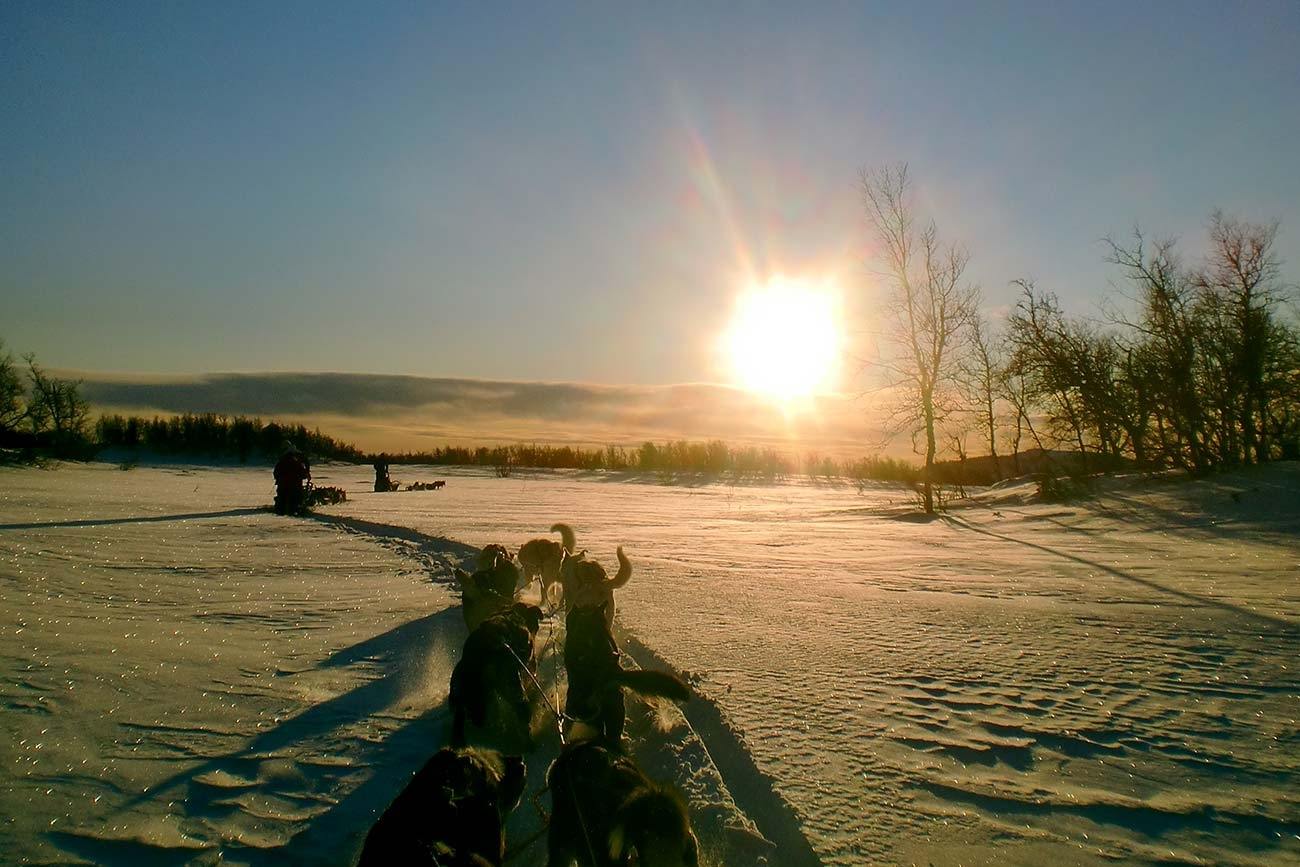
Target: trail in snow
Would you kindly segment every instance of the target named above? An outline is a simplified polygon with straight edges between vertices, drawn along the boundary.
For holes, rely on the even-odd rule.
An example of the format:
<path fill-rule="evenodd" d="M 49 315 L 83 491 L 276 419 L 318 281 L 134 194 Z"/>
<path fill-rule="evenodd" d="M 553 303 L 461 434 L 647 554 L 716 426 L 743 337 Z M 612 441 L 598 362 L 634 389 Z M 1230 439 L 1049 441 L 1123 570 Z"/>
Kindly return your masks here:
<path fill-rule="evenodd" d="M 0 694 L 8 703 L 9 780 L 0 801 L 13 833 L 12 860 L 105 863 L 351 864 L 369 827 L 414 772 L 447 740 L 446 687 L 466 632 L 449 590 L 452 568 L 478 549 L 401 527 L 333 515 L 295 521 L 245 507 L 196 511 L 188 501 L 244 498 L 260 473 L 137 471 L 122 476 L 105 467 L 69 468 L 60 473 L 14 473 L 0 513 L 0 600 L 20 626 L 0 644 L 7 666 Z M 709 864 L 752 864 L 775 853 L 735 803 L 706 746 L 674 708 L 632 705 L 629 723 L 640 759 L 655 777 L 675 781 L 688 795 Z M 774 813 L 765 822 L 784 821 L 774 836 L 803 847 L 775 854 L 786 864 L 815 863 L 790 815 Z M 511 817 L 511 840 L 535 838 L 542 820 L 531 799 Z M 552 732 L 550 747 L 529 756 L 529 792 L 538 796 L 558 744 Z M 106 488 L 118 488 L 120 499 L 104 497 L 97 517 L 51 518 Z M 544 863 L 544 841 L 522 850 L 512 863 L 527 867 Z M 560 642 L 543 640 L 542 673 L 556 671 Z M 151 514 L 121 514 L 145 506 Z"/>
<path fill-rule="evenodd" d="M 618 605 L 633 657 L 687 674 L 706 700 L 686 711 L 699 746 L 665 736 L 658 767 L 718 767 L 721 780 L 696 780 L 698 794 L 726 792 L 775 839 L 796 825 L 824 863 L 1098 863 L 1115 861 L 1250 864 L 1300 863 L 1300 553 L 1300 470 L 1288 464 L 1192 484 L 1110 488 L 1088 505 L 1037 506 L 1016 490 L 993 491 L 946 521 L 911 522 L 904 493 L 810 485 L 677 487 L 558 474 L 502 479 L 437 470 L 450 483 L 440 492 L 370 494 L 365 468 L 319 467 L 320 483 L 347 486 L 352 501 L 329 510 L 331 523 L 279 519 L 246 510 L 270 500 L 269 473 L 251 470 L 145 469 L 124 473 L 103 465 L 52 472 L 5 470 L 0 485 L 0 606 L 9 628 L 0 641 L 6 751 L 0 801 L 15 859 L 164 863 L 336 859 L 442 735 L 446 682 L 459 645 L 459 615 L 445 583 L 450 564 L 484 542 L 520 543 L 567 519 L 590 554 L 612 565 L 615 545 L 625 545 L 636 570 Z"/>
<path fill-rule="evenodd" d="M 1106 491 L 1087 506 L 1026 504 L 1022 491 L 997 492 L 947 521 L 909 521 L 906 495 L 883 488 L 860 495 L 850 488 L 813 485 L 676 487 L 636 483 L 603 484 L 565 473 L 503 479 L 451 475 L 443 492 L 357 496 L 338 511 L 470 542 L 515 544 L 564 519 L 578 530 L 578 547 L 612 564 L 614 546 L 624 544 L 637 570 L 620 597 L 620 617 L 628 629 L 679 671 L 690 672 L 778 794 L 795 811 L 820 857 L 830 864 L 1174 861 L 1254 864 L 1300 859 L 1299 728 L 1300 588 L 1300 474 L 1293 464 L 1203 482 Z"/>

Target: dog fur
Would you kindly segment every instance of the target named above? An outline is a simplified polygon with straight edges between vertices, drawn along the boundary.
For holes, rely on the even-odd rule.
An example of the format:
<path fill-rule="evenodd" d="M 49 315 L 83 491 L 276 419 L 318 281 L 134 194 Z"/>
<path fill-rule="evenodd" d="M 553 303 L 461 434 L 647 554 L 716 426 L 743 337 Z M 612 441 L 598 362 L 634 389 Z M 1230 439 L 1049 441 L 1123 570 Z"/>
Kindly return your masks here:
<path fill-rule="evenodd" d="M 564 656 L 568 685 L 565 707 L 566 715 L 595 730 L 595 737 L 616 748 L 620 745 L 626 717 L 624 687 L 640 694 L 661 697 L 683 702 L 690 698 L 690 691 L 685 683 L 668 673 L 648 670 L 624 670 L 620 662 L 621 652 L 611 630 L 610 602 L 603 605 L 571 608 L 567 616 Z"/>
<path fill-rule="evenodd" d="M 575 534 L 569 525 L 562 523 L 556 523 L 549 529 L 554 533 L 560 533 L 562 542 L 541 538 L 536 538 L 525 543 L 518 551 L 517 558 L 523 572 L 524 582 L 530 582 L 535 577 L 540 578 L 543 601 L 548 598 L 550 589 L 559 579 L 561 569 L 566 557 L 573 554 L 576 543 Z"/>
<path fill-rule="evenodd" d="M 532 705 L 530 701 L 528 676 L 520 665 L 535 672 L 534 641 L 544 614 L 537 606 L 516 603 L 510 608 L 486 619 L 474 629 L 466 640 L 461 659 L 452 672 L 448 702 L 453 712 L 451 744 L 458 746 L 466 745 L 466 720 L 477 728 L 477 739 L 508 754 L 517 755 L 530 750 L 533 745 L 531 734 Z"/>
<path fill-rule="evenodd" d="M 566 747 L 547 772 L 553 807 L 548 834 L 548 867 L 568 867 L 575 862 L 584 867 L 698 867 L 699 848 L 683 798 L 674 788 L 652 782 L 630 758 L 594 742 L 579 742 Z"/>
<path fill-rule="evenodd" d="M 616 553 L 620 568 L 611 580 L 603 568 L 597 561 L 586 559 L 586 552 L 566 558 L 562 565 L 559 579 L 562 587 L 564 604 L 570 607 L 598 607 L 607 604 L 607 615 L 611 628 L 615 613 L 614 590 L 620 589 L 628 583 L 632 574 L 632 565 L 620 545 Z"/>
<path fill-rule="evenodd" d="M 507 548 L 501 544 L 491 543 L 484 546 L 476 557 L 477 569 L 484 569 L 491 568 L 495 563 L 498 558 L 509 561 L 513 559 Z"/>
<path fill-rule="evenodd" d="M 488 750 L 444 748 L 426 763 L 379 818 L 367 836 L 357 867 L 387 867 L 394 864 L 411 865 L 478 867 L 502 864 L 504 857 L 504 820 L 519 802 L 524 789 L 526 769 L 520 757 L 505 758 Z"/>
<path fill-rule="evenodd" d="M 467 627 L 471 632 L 491 616 L 509 609 L 514 602 L 514 595 L 520 574 L 518 567 L 507 557 L 495 551 L 487 567 L 481 567 L 472 574 L 456 568 L 455 575 L 462 595 L 462 611 Z M 489 548 L 501 549 L 501 546 L 488 546 L 479 556 L 480 564 Z"/>

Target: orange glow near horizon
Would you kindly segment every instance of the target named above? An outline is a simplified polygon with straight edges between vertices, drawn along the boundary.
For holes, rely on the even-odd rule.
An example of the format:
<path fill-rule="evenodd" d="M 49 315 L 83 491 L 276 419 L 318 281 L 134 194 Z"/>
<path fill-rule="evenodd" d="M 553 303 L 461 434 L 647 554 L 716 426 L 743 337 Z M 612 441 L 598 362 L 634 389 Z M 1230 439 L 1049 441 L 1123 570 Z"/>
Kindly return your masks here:
<path fill-rule="evenodd" d="M 778 277 L 763 286 L 751 289 L 739 297 L 731 325 L 723 338 L 723 347 L 736 382 L 748 390 L 761 394 L 787 405 L 833 387 L 838 370 L 842 344 L 838 296 L 832 287 Z"/>

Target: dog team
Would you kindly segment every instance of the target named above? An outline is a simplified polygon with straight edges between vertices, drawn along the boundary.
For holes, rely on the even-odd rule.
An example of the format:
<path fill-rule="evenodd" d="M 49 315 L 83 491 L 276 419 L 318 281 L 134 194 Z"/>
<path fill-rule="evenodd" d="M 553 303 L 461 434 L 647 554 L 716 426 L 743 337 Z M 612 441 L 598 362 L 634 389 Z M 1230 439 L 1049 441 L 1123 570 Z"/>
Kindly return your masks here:
<path fill-rule="evenodd" d="M 546 775 L 551 804 L 547 833 L 549 867 L 697 867 L 700 853 L 683 798 L 675 788 L 650 780 L 624 748 L 625 690 L 685 702 L 691 694 L 684 682 L 664 672 L 624 669 L 613 629 L 615 591 L 628 583 L 633 567 L 620 546 L 617 551 L 619 567 L 612 579 L 598 562 L 575 550 L 575 534 L 568 525 L 556 523 L 551 529 L 562 541 L 540 538 L 526 542 L 513 557 L 503 545 L 488 545 L 479 553 L 474 573 L 456 570 L 469 635 L 451 677 L 448 704 L 453 716 L 450 743 L 426 763 L 368 832 L 359 865 L 438 865 L 442 867 L 486 867 L 506 860 L 505 823 L 523 796 L 526 772 L 523 756 L 537 748 L 532 732 L 534 715 L 543 703 L 558 727 L 561 749 Z M 518 598 L 537 579 L 541 603 L 564 622 L 563 657 L 568 687 L 562 711 L 548 699 L 538 677 L 537 635 L 549 613 Z"/>

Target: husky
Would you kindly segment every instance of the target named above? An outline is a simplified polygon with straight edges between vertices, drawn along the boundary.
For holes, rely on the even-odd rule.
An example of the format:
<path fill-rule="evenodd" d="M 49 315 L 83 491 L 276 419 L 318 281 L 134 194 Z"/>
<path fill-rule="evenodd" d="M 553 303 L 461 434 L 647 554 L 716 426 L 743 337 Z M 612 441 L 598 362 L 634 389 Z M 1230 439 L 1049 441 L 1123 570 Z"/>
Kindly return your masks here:
<path fill-rule="evenodd" d="M 621 653 L 610 626 L 610 603 L 602 605 L 571 608 L 567 616 L 564 658 L 568 682 L 564 713 L 577 722 L 594 729 L 596 739 L 616 748 L 620 745 L 626 717 L 624 687 L 640 694 L 666 698 L 681 702 L 687 701 L 691 694 L 686 684 L 671 674 L 648 670 L 624 670 L 620 662 Z"/>
<path fill-rule="evenodd" d="M 488 545 L 478 556 L 479 567 L 472 575 L 461 569 L 455 569 L 455 576 L 461 590 L 463 614 L 467 627 L 471 632 L 488 618 L 510 608 L 514 601 L 514 593 L 520 581 L 520 570 L 505 553 L 504 547 L 497 545 Z M 485 557 L 489 552 L 492 556 L 484 566 Z"/>
<path fill-rule="evenodd" d="M 651 781 L 631 759 L 593 741 L 569 744 L 550 767 L 547 778 L 553 807 L 548 834 L 548 867 L 568 867 L 575 862 L 582 867 L 699 867 L 699 845 L 692 828 L 684 800 L 674 788 Z"/>
<path fill-rule="evenodd" d="M 539 577 L 541 583 L 542 599 L 547 600 L 550 589 L 557 581 L 565 558 L 573 554 L 576 542 L 574 531 L 568 524 L 556 523 L 549 529 L 553 533 L 560 533 L 562 541 L 558 543 L 551 539 L 537 538 L 526 542 L 519 550 L 517 556 L 518 561 L 523 570 L 523 580 L 528 583 L 535 577 Z"/>
<path fill-rule="evenodd" d="M 614 591 L 626 585 L 632 574 L 632 565 L 620 545 L 616 553 L 620 568 L 611 580 L 599 562 L 586 559 L 586 552 L 566 558 L 562 564 L 559 578 L 563 594 L 564 605 L 571 607 L 597 607 L 607 605 L 606 610 L 611 629 L 615 612 Z"/>
<path fill-rule="evenodd" d="M 514 560 L 506 547 L 502 545 L 494 543 L 490 543 L 484 546 L 476 557 L 476 564 L 478 569 L 487 569 L 493 567 L 497 559 L 503 559 L 509 561 Z"/>
<path fill-rule="evenodd" d="M 448 701 L 453 713 L 451 744 L 463 747 L 466 743 L 466 721 L 473 723 L 479 736 L 509 754 L 518 755 L 532 748 L 531 726 L 532 708 L 528 695 L 528 672 L 535 671 L 534 643 L 543 615 L 537 606 L 515 603 L 511 608 L 486 619 L 474 629 L 466 640 L 461 658 L 452 672 Z"/>
<path fill-rule="evenodd" d="M 499 754 L 486 750 L 445 748 L 431 758 L 383 813 L 367 835 L 357 867 L 386 867 L 390 865 L 463 865 L 467 867 L 493 867 L 504 862 L 504 820 L 517 805 L 524 790 L 526 771 L 522 757 L 502 758 Z"/>

